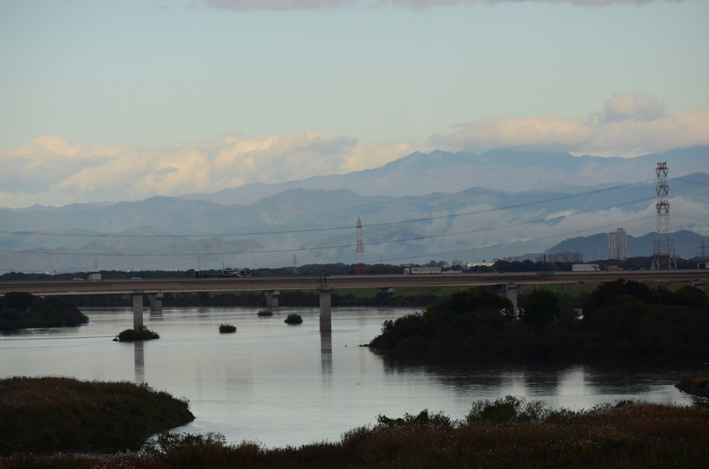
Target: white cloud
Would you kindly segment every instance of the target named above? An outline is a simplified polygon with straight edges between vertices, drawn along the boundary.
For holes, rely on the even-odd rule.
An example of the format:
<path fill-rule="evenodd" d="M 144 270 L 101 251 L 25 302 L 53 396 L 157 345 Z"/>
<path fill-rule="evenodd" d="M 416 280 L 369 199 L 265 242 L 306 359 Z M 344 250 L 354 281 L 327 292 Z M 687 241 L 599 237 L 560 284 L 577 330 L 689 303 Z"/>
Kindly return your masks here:
<path fill-rule="evenodd" d="M 351 137 L 327 137 L 310 132 L 298 134 L 251 139 L 235 134 L 224 134 L 215 140 L 206 140 L 155 147 L 121 145 L 73 144 L 59 136 L 45 135 L 22 147 L 0 154 L 0 164 L 4 169 L 0 174 L 0 207 L 18 207 L 36 204 L 61 205 L 74 202 L 136 200 L 156 195 L 178 195 L 193 192 L 210 192 L 254 182 L 272 183 L 301 179 L 317 175 L 345 173 L 383 165 L 411 152 L 412 148 L 407 143 L 361 144 Z"/>
<path fill-rule="evenodd" d="M 616 4 L 634 4 L 638 5 L 655 2 L 678 2 L 683 0 L 200 0 L 207 8 L 238 11 L 265 10 L 305 10 L 341 7 L 355 5 L 373 5 L 384 6 L 389 5 L 400 6 L 416 10 L 421 10 L 454 5 L 488 4 L 532 2 L 558 4 L 567 4 L 583 6 L 606 6 Z"/>
<path fill-rule="evenodd" d="M 479 152 L 500 148 L 537 151 L 562 151 L 574 154 L 587 154 L 599 156 L 634 156 L 684 147 L 709 144 L 709 109 L 702 108 L 683 110 L 673 114 L 667 114 L 665 103 L 647 95 L 620 93 L 607 100 L 602 111 L 585 119 L 569 118 L 557 115 L 550 115 L 535 117 L 484 119 L 454 126 L 459 130 L 447 135 L 434 134 L 429 137 L 429 147 L 455 151 L 464 150 Z"/>

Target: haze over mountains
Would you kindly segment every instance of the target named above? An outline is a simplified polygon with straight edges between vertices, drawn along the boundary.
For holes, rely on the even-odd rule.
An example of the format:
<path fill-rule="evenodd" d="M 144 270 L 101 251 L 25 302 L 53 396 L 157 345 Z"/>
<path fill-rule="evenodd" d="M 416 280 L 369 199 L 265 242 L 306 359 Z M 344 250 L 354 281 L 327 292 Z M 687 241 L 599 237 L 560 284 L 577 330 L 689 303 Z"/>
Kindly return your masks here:
<path fill-rule="evenodd" d="M 424 195 L 436 192 L 456 192 L 475 187 L 494 189 L 514 192 L 561 187 L 569 185 L 588 186 L 622 182 L 634 182 L 654 180 L 654 171 L 657 161 L 668 162 L 671 178 L 697 171 L 709 171 L 709 147 L 701 146 L 630 158 L 582 156 L 575 157 L 567 153 L 516 152 L 509 150 L 496 150 L 483 153 L 433 151 L 427 154 L 416 152 L 380 167 L 341 175 L 318 176 L 302 180 L 273 184 L 250 184 L 209 194 L 203 193 L 188 194 L 181 197 L 196 200 L 203 200 L 223 204 L 251 204 L 262 198 L 294 188 L 338 190 L 349 189 L 363 195 L 387 195 L 391 196 Z"/>
<path fill-rule="evenodd" d="M 180 197 L 154 197 L 143 201 L 0 210 L 0 270 L 51 271 L 89 270 L 97 262 L 101 269 L 195 268 L 200 255 L 203 265 L 243 267 L 292 265 L 294 254 L 298 264 L 312 262 L 353 262 L 356 218 L 362 218 L 368 262 L 408 263 L 434 259 L 483 259 L 551 250 L 562 240 L 625 228 L 631 235 L 643 236 L 655 229 L 655 168 L 657 161 L 667 161 L 670 169 L 671 216 L 674 228 L 709 235 L 709 147 L 697 147 L 628 159 L 501 151 L 483 153 L 415 153 L 378 168 L 341 175 L 323 176 L 273 185 L 253 184 L 209 194 L 190 194 Z M 677 253 L 690 257 L 696 254 L 695 239 L 690 236 L 687 246 L 676 242 Z M 599 249 L 594 243 L 585 257 L 597 257 Z"/>

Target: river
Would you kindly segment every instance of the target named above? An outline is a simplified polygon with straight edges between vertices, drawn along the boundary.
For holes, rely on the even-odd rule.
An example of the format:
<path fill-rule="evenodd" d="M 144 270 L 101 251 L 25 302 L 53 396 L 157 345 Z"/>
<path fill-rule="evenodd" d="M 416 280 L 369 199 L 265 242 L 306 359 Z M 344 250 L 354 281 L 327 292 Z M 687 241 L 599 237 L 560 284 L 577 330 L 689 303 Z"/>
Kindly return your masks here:
<path fill-rule="evenodd" d="M 673 388 L 681 375 L 697 369 L 612 369 L 580 365 L 566 366 L 477 365 L 425 364 L 380 356 L 359 344 L 368 343 L 379 331 L 383 321 L 415 311 L 410 309 L 332 308 L 332 334 L 320 335 L 317 308 L 282 308 L 281 313 L 268 318 L 257 317 L 255 308 L 167 308 L 160 317 L 146 315 L 146 325 L 160 334 L 161 339 L 137 344 L 113 342 L 110 337 L 132 326 L 132 309 L 82 309 L 90 318 L 89 324 L 75 328 L 26 330 L 18 333 L 0 335 L 0 376 L 68 376 L 88 380 L 124 380 L 147 383 L 152 387 L 188 399 L 197 420 L 177 430 L 197 433 L 222 432 L 230 442 L 257 441 L 267 446 L 295 445 L 325 440 L 338 440 L 342 433 L 359 426 L 375 423 L 378 413 L 394 417 L 423 410 L 442 411 L 454 418 L 463 418 L 475 399 L 495 399 L 509 394 L 576 409 L 623 399 L 641 399 L 654 402 L 689 404 L 695 399 Z M 290 327 L 282 322 L 288 313 L 301 314 L 304 324 Z M 232 323 L 239 329 L 233 334 L 218 334 L 220 323 Z"/>

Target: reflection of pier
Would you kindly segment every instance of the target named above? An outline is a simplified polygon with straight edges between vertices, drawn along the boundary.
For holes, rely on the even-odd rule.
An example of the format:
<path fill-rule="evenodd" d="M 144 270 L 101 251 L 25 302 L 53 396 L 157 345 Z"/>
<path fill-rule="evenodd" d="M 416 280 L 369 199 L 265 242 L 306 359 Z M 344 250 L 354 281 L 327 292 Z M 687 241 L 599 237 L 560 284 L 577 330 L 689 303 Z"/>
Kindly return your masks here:
<path fill-rule="evenodd" d="M 320 332 L 321 342 L 321 371 L 324 383 L 326 380 L 328 383 L 331 379 L 332 371 L 332 332 L 330 331 Z"/>
<path fill-rule="evenodd" d="M 144 341 L 134 341 L 134 359 L 135 381 L 136 384 L 141 384 L 145 382 L 144 350 Z"/>

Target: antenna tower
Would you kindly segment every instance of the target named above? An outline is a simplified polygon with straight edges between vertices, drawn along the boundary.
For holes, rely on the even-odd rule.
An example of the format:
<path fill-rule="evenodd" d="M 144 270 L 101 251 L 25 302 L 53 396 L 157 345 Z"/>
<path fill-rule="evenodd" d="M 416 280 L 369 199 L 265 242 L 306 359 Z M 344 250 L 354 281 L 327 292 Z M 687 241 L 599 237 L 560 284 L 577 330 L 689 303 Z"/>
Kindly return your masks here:
<path fill-rule="evenodd" d="M 354 274 L 357 275 L 361 275 L 366 274 L 366 265 L 365 256 L 362 237 L 362 226 L 360 218 L 358 216 L 357 229 L 356 231 L 357 237 L 355 261 Z"/>
<path fill-rule="evenodd" d="M 656 188 L 657 198 L 656 208 L 657 212 L 657 221 L 652 266 L 655 269 L 677 269 L 673 240 L 671 236 L 671 229 L 669 212 L 670 206 L 668 198 L 669 187 L 667 181 L 668 168 L 666 162 L 658 162 L 656 172 L 658 180 Z"/>

